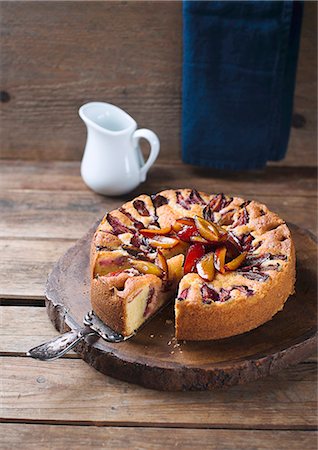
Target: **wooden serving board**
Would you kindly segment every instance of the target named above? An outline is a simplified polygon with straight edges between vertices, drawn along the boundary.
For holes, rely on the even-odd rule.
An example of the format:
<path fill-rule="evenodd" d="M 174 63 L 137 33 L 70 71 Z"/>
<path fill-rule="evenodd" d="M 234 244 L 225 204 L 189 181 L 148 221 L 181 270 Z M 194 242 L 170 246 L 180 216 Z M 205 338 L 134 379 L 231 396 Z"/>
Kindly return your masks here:
<path fill-rule="evenodd" d="M 296 293 L 287 302 L 283 310 L 270 321 L 257 329 L 242 335 L 217 341 L 191 342 L 177 342 L 174 338 L 174 328 L 173 307 L 170 305 L 138 332 L 136 336 L 126 342 L 111 344 L 99 339 L 89 343 L 85 342 L 77 346 L 76 351 L 86 362 L 101 372 L 116 378 L 154 389 L 175 391 L 188 390 L 208 390 L 248 382 L 274 373 L 305 358 L 315 351 L 317 343 L 317 294 L 316 290 L 317 270 L 317 243 L 314 237 L 306 230 L 290 225 L 297 251 L 297 274 Z M 60 332 L 79 327 L 86 312 L 91 309 L 89 295 L 89 252 L 94 226 L 89 232 L 62 256 L 53 269 L 48 279 L 46 294 L 47 299 L 46 304 L 49 317 Z"/>

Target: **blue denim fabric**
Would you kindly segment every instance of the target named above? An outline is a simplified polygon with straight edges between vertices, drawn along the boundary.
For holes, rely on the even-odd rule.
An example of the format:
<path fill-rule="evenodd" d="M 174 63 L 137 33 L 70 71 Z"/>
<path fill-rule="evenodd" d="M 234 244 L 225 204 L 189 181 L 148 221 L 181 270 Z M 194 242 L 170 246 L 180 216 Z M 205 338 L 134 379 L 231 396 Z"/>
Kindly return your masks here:
<path fill-rule="evenodd" d="M 285 156 L 289 136 L 303 5 L 302 1 L 183 1 L 183 75 L 182 98 L 182 153 L 183 161 L 190 164 L 229 169 L 256 169 L 263 168 L 268 160 L 279 160 Z"/>

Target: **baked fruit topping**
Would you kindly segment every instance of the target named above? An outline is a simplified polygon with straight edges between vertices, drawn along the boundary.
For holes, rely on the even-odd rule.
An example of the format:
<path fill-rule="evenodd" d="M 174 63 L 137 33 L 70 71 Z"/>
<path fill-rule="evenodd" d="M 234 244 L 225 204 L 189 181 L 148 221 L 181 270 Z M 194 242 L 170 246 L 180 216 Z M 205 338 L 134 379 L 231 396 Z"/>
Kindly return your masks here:
<path fill-rule="evenodd" d="M 248 331 L 267 321 L 283 307 L 284 303 L 293 290 L 295 275 L 295 258 L 293 242 L 286 224 L 275 214 L 269 211 L 265 205 L 222 194 L 210 195 L 194 190 L 183 189 L 178 191 L 168 190 L 152 196 L 142 195 L 107 214 L 98 227 L 92 244 L 91 265 L 92 280 L 91 293 L 92 306 L 98 316 L 116 331 L 128 336 L 137 329 L 163 305 L 176 296 L 175 310 L 176 316 L 176 338 L 197 340 L 223 338 Z"/>
<path fill-rule="evenodd" d="M 210 252 L 205 255 L 197 262 L 196 267 L 197 272 L 201 278 L 207 281 L 213 281 L 214 275 L 215 275 L 214 260 L 214 256 L 213 252 Z"/>
<path fill-rule="evenodd" d="M 184 265 L 184 274 L 190 273 L 195 271 L 197 262 L 202 258 L 205 252 L 205 248 L 203 244 L 201 244 L 197 243 L 190 246 L 187 252 Z"/>

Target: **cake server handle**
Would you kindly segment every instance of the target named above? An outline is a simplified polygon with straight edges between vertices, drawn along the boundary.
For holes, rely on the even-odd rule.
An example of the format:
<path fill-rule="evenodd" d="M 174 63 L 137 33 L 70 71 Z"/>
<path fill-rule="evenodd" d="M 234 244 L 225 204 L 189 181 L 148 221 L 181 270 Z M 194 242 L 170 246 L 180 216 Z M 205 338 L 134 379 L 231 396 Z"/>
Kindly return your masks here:
<path fill-rule="evenodd" d="M 50 360 L 54 360 L 61 357 L 69 351 L 74 347 L 82 340 L 86 337 L 95 335 L 98 336 L 97 333 L 88 326 L 86 326 L 79 329 L 70 331 L 56 337 L 47 342 L 35 347 L 31 349 L 27 352 L 27 356 L 44 361 Z"/>
<path fill-rule="evenodd" d="M 119 343 L 131 338 L 135 333 L 128 336 L 124 336 L 114 331 L 100 320 L 93 311 L 89 311 L 85 316 L 83 320 L 84 326 L 70 331 L 56 337 L 49 341 L 29 350 L 26 355 L 36 359 L 45 361 L 50 360 L 54 360 L 62 356 L 78 344 L 82 340 L 89 336 L 94 336 L 98 339 L 100 337 L 106 341 L 112 343 Z"/>

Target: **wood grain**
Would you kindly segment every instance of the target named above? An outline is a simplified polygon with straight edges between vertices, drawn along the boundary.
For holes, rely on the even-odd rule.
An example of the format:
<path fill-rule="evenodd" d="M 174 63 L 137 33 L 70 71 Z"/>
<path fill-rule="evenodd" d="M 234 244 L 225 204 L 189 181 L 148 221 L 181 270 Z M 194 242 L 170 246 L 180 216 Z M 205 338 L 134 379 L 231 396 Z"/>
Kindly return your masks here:
<path fill-rule="evenodd" d="M 166 188 L 187 186 L 191 185 L 199 190 L 209 190 L 213 192 L 224 192 L 250 196 L 254 194 L 269 195 L 285 195 L 290 194 L 290 185 L 292 185 L 292 195 L 317 196 L 317 168 L 267 167 L 265 171 L 240 172 L 222 171 L 200 168 L 176 162 L 172 163 L 157 163 L 151 170 L 146 183 L 142 183 L 136 192 L 149 192 L 153 193 Z M 0 166 L 0 191 L 7 190 L 39 190 L 64 192 L 62 191 L 93 192 L 86 187 L 80 176 L 80 163 L 69 161 L 18 161 L 2 160 Z M 130 193 L 125 196 L 113 197 L 98 197 L 111 201 L 117 201 L 119 205 L 126 198 L 131 198 L 135 193 Z"/>
<path fill-rule="evenodd" d="M 0 354 L 7 356 L 25 356 L 26 352 L 33 347 L 49 340 L 57 335 L 57 331 L 48 319 L 46 311 L 44 307 L 22 306 L 0 306 L 0 313 L 2 328 L 0 344 Z M 76 353 L 72 352 L 66 356 L 80 358 Z"/>
<path fill-rule="evenodd" d="M 1 424 L 0 429 L 3 437 L 2 442 L 2 450 L 21 450 L 38 450 L 41 445 L 41 450 L 51 450 L 54 442 L 54 450 L 65 450 L 65 448 L 77 450 L 98 449 L 106 447 L 115 450 L 120 450 L 124 448 L 144 450 L 167 450 L 179 448 L 183 450 L 196 450 L 200 449 L 217 450 L 224 448 L 231 450 L 240 448 L 245 450 L 254 449 L 270 450 L 274 449 L 287 450 L 298 450 L 302 447 L 308 450 L 316 450 L 316 442 L 317 436 L 316 432 L 289 431 L 233 430 L 200 430 L 153 428 L 90 427 L 60 426 L 49 425 Z"/>
<path fill-rule="evenodd" d="M 0 251 L 1 255 L 0 266 L 0 298 L 17 298 L 21 301 L 30 299 L 44 299 L 44 290 L 47 277 L 53 265 L 72 243 L 72 241 L 66 240 L 32 240 L 0 239 Z"/>
<path fill-rule="evenodd" d="M 177 157 L 179 150 L 181 66 L 181 2 L 121 2 L 116 1 L 98 2 L 50 2 L 40 1 L 35 4 L 22 2 L 3 2 L 1 6 L 2 52 L 2 87 L 11 94 L 11 101 L 2 105 L 1 132 L 3 142 L 2 157 L 30 159 L 81 159 L 85 139 L 85 128 L 78 116 L 77 111 L 80 105 L 91 100 L 107 101 L 118 105 L 128 111 L 136 120 L 140 126 L 150 128 L 160 135 L 162 146 L 162 155 L 169 154 L 172 148 Z"/>
<path fill-rule="evenodd" d="M 267 167 L 265 171 L 240 172 L 222 171 L 195 167 L 176 162 L 163 162 L 155 165 L 151 170 L 146 183 L 141 184 L 136 192 L 156 192 L 169 186 L 173 188 L 192 185 L 199 190 L 208 190 L 216 192 L 224 192 L 249 196 L 257 194 L 263 195 L 316 196 L 317 190 L 317 168 L 287 167 Z M 80 163 L 68 161 L 20 161 L 2 160 L 0 166 L 0 191 L 9 190 L 32 190 L 57 191 L 61 192 L 68 191 L 74 191 L 78 193 L 82 191 L 94 193 L 86 187 L 80 176 Z M 127 198 L 131 198 L 135 193 L 120 197 L 98 197 L 117 205 L 121 203 Z"/>
<path fill-rule="evenodd" d="M 61 359 L 52 363 L 17 357 L 2 357 L 1 362 L 3 383 L 1 393 L 2 404 L 0 414 L 4 420 L 35 421 L 55 421 L 72 424 L 121 425 L 174 426 L 201 428 L 245 428 L 314 429 L 316 425 L 316 363 L 307 362 L 285 370 L 275 376 L 248 385 L 232 387 L 226 391 L 221 391 L 177 393 L 152 391 L 107 377 L 95 371 L 83 361 L 75 359 Z"/>
<path fill-rule="evenodd" d="M 92 223 L 101 217 L 106 211 L 117 207 L 129 198 L 142 192 L 153 193 L 169 187 L 176 188 L 192 186 L 198 189 L 213 192 L 224 192 L 264 202 L 285 219 L 316 232 L 315 198 L 317 194 L 317 171 L 313 168 L 302 169 L 269 167 L 263 174 L 258 172 L 233 174 L 228 172 L 221 174 L 217 171 L 210 172 L 203 169 L 198 169 L 180 164 L 160 164 L 152 170 L 147 182 L 141 185 L 135 192 L 123 197 L 111 198 L 98 195 L 86 188 L 79 176 L 79 163 L 46 162 L 28 163 L 30 162 L 6 161 L 0 167 L 0 206 L 1 210 L 0 237 L 33 238 L 48 238 L 73 239 L 81 237 Z"/>
<path fill-rule="evenodd" d="M 20 189 L 29 190 L 33 189 L 40 190 L 51 190 L 62 191 L 66 190 L 85 191 L 89 191 L 80 176 L 80 163 L 71 161 L 46 161 L 2 160 L 0 164 L 0 189 L 1 193 L 5 189 Z"/>
<path fill-rule="evenodd" d="M 11 101 L 1 104 L 1 116 L 2 158 L 80 160 L 85 140 L 85 129 L 77 114 L 77 109 L 82 103 L 92 100 L 110 101 L 121 106 L 134 116 L 140 126 L 151 128 L 159 134 L 162 146 L 160 160 L 180 160 L 181 71 L 182 59 L 182 25 L 181 2 L 140 2 L 136 1 L 122 2 L 111 1 L 103 2 L 17 2 L 3 1 L 1 5 L 1 67 L 2 81 L 1 89 L 9 93 Z M 296 166 L 315 166 L 317 162 L 316 149 L 316 102 L 315 95 L 317 83 L 316 59 L 317 47 L 316 2 L 306 2 L 303 22 L 294 109 L 295 113 L 303 115 L 305 123 L 302 128 L 293 128 L 286 159 L 278 164 Z"/>

